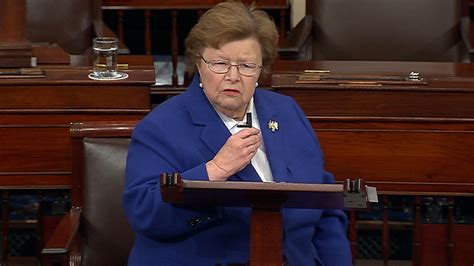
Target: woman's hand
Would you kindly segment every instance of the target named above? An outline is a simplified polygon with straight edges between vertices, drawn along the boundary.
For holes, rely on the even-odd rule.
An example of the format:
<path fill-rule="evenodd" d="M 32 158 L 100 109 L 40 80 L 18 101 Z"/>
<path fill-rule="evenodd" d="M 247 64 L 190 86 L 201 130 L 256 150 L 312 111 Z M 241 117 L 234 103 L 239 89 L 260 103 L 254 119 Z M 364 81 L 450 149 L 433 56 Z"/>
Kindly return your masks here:
<path fill-rule="evenodd" d="M 246 128 L 228 138 L 228 139 L 216 155 L 211 161 L 207 162 L 206 167 L 210 181 L 225 181 L 227 178 L 241 170 L 252 161 L 251 160 L 256 153 L 261 144 L 261 139 L 260 130 L 253 128 Z"/>

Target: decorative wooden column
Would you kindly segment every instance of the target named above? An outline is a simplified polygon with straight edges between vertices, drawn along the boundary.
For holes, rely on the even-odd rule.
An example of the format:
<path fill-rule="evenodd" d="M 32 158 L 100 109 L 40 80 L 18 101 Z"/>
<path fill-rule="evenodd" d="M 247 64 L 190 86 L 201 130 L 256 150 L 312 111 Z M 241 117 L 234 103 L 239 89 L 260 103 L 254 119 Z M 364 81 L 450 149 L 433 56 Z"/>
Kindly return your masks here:
<path fill-rule="evenodd" d="M 352 261 L 354 265 L 356 260 L 358 256 L 358 249 L 357 220 L 357 214 L 355 210 L 351 210 L 350 213 L 349 232 L 349 237 L 351 249 L 352 257 Z"/>
<path fill-rule="evenodd" d="M 30 44 L 26 37 L 26 0 L 0 0 L 0 67 L 30 67 L 32 54 Z"/>
<path fill-rule="evenodd" d="M 413 260 L 412 258 L 413 264 L 411 265 L 421 265 L 421 258 L 422 256 L 421 251 L 422 253 L 421 246 L 422 239 L 421 230 L 421 222 L 422 224 L 421 217 L 421 196 L 416 196 L 415 199 L 415 204 L 414 208 L 415 214 L 415 220 L 413 226 L 413 240 L 412 242 L 413 246 L 412 251 L 413 249 Z"/>
<path fill-rule="evenodd" d="M 1 253 L 2 255 L 1 262 L 0 260 L 1 265 L 7 265 L 8 256 L 9 252 L 9 204 L 8 206 L 9 191 L 7 190 L 2 190 L 2 222 L 1 230 L 2 234 L 2 242 L 3 248 Z"/>
<path fill-rule="evenodd" d="M 177 21 L 178 11 L 175 9 L 171 11 L 172 23 L 171 43 L 172 55 L 172 66 L 173 70 L 172 77 L 172 86 L 178 86 L 178 76 L 177 71 L 179 47 L 178 42 L 178 26 Z"/>
<path fill-rule="evenodd" d="M 388 195 L 383 195 L 383 215 L 382 236 L 382 257 L 384 265 L 385 266 L 387 266 L 390 255 L 390 242 L 389 225 L 388 220 L 389 222 L 389 200 Z"/>
<path fill-rule="evenodd" d="M 151 55 L 152 53 L 152 45 L 151 26 L 151 20 L 152 14 L 151 10 L 147 9 L 144 11 L 145 21 L 145 31 L 144 35 L 145 41 L 144 39 L 145 47 L 145 54 L 147 55 Z"/>
<path fill-rule="evenodd" d="M 448 262 L 448 266 L 454 265 L 455 243 L 455 239 L 453 234 L 454 228 L 454 224 L 455 220 L 454 215 L 454 197 L 448 197 L 448 205 L 447 226 L 447 240 L 446 249 Z"/>

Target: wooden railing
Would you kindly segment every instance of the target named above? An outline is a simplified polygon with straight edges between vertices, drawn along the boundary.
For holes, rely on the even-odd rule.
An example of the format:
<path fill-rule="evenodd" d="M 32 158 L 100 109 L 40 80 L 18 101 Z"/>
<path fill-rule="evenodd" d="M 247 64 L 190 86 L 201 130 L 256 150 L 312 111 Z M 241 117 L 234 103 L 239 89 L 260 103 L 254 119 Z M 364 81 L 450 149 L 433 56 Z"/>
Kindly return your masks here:
<path fill-rule="evenodd" d="M 176 87 L 184 84 L 178 84 L 178 56 L 182 54 L 184 39 L 187 33 L 204 11 L 223 1 L 215 0 L 193 1 L 189 0 L 167 1 L 139 0 L 102 0 L 103 16 L 107 23 L 116 25 L 111 27 L 116 33 L 121 42 L 127 44 L 128 40 L 126 34 L 127 22 L 133 22 L 137 23 L 137 16 L 131 21 L 126 21 L 127 14 L 135 13 L 139 12 L 141 19 L 138 23 L 144 23 L 139 30 L 143 30 L 143 53 L 148 55 L 157 54 L 166 54 L 171 55 L 172 69 L 171 86 Z M 289 19 L 289 5 L 287 0 L 256 0 L 257 6 L 267 11 L 274 16 L 278 24 L 280 37 L 284 38 L 288 29 Z M 153 21 L 159 17 L 167 17 L 169 21 L 161 20 L 165 25 L 157 25 Z M 160 38 L 154 38 L 153 34 L 160 35 Z M 117 21 L 108 21 L 109 14 L 111 16 L 110 20 L 114 19 Z M 249 4 L 254 1 L 246 0 L 245 3 Z M 186 17 L 180 17 L 181 14 L 186 14 Z M 170 43 L 159 42 L 163 40 Z M 132 41 L 137 42 L 137 38 Z M 169 51 L 167 48 L 169 44 Z"/>

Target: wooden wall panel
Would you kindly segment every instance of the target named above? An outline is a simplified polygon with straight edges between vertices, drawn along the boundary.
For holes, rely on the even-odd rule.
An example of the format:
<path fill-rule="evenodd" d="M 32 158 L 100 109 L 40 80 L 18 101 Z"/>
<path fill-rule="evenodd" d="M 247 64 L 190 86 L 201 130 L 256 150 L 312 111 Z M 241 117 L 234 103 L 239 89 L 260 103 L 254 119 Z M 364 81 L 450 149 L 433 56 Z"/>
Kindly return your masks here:
<path fill-rule="evenodd" d="M 416 183 L 441 183 L 452 186 L 456 186 L 474 193 L 474 154 L 474 131 L 466 132 L 405 130 L 401 129 L 397 130 L 390 129 L 377 131 L 368 129 L 324 129 L 318 130 L 316 122 L 315 127 L 324 152 L 327 169 L 334 174 L 337 179 L 342 180 L 346 178 L 360 177 L 368 181 L 380 183 L 390 182 L 395 183 L 407 182 Z"/>
<path fill-rule="evenodd" d="M 421 230 L 422 228 L 422 234 L 421 253 L 422 255 L 420 259 L 421 261 L 420 266 L 444 266 L 449 265 L 448 261 L 447 252 L 447 248 L 446 243 L 448 238 L 448 234 L 447 227 L 442 224 L 423 224 Z"/>
<path fill-rule="evenodd" d="M 50 128 L 46 127 L 42 128 L 24 127 L 10 127 L 6 128 L 0 128 L 0 144 L 2 148 L 0 150 L 0 172 L 71 172 L 70 166 L 71 152 L 70 141 L 66 137 L 69 133 L 68 127 L 58 128 Z"/>
<path fill-rule="evenodd" d="M 1 89 L 2 96 L 0 99 L 0 106 L 5 109 L 35 109 L 43 109 L 48 110 L 59 109 L 63 110 L 80 109 L 101 109 L 104 111 L 108 109 L 120 109 L 124 110 L 143 109 L 143 103 L 149 102 L 149 92 L 146 90 L 137 90 L 136 86 L 118 86 L 114 90 L 110 90 L 110 85 L 95 84 L 90 86 L 83 84 L 64 84 L 61 90 L 57 85 L 49 84 L 45 85 L 18 85 L 10 87 L 5 87 Z M 135 97 L 129 97 L 132 93 Z"/>
<path fill-rule="evenodd" d="M 300 105 L 306 111 L 306 115 L 311 116 L 352 116 L 385 117 L 389 116 L 396 117 L 436 117 L 451 118 L 474 117 L 474 108 L 465 108 L 474 104 L 472 97 L 466 97 L 467 93 L 463 93 L 459 90 L 454 89 L 449 91 L 443 91 L 415 89 L 412 90 L 392 88 L 388 89 L 368 89 L 364 88 L 350 89 L 339 89 L 335 88 L 327 89 L 322 88 L 315 91 L 304 89 L 296 88 L 288 92 Z M 309 92 L 312 97 L 307 97 Z"/>
<path fill-rule="evenodd" d="M 454 246 L 454 265 L 464 265 L 469 266 L 474 265 L 474 258 L 473 245 L 472 241 L 474 238 L 474 233 L 473 226 L 468 224 L 458 224 L 454 226 L 453 235 L 453 239 L 455 239 Z"/>

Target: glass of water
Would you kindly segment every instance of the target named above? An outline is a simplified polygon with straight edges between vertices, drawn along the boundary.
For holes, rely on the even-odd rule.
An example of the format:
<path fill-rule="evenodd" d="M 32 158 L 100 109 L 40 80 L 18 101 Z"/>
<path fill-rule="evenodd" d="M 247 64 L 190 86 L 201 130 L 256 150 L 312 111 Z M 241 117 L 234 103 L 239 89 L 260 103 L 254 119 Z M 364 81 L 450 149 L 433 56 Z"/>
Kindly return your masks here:
<path fill-rule="evenodd" d="M 93 39 L 93 71 L 92 76 L 97 79 L 113 79 L 118 76 L 117 63 L 118 42 L 117 38 L 111 37 L 97 37 Z"/>

